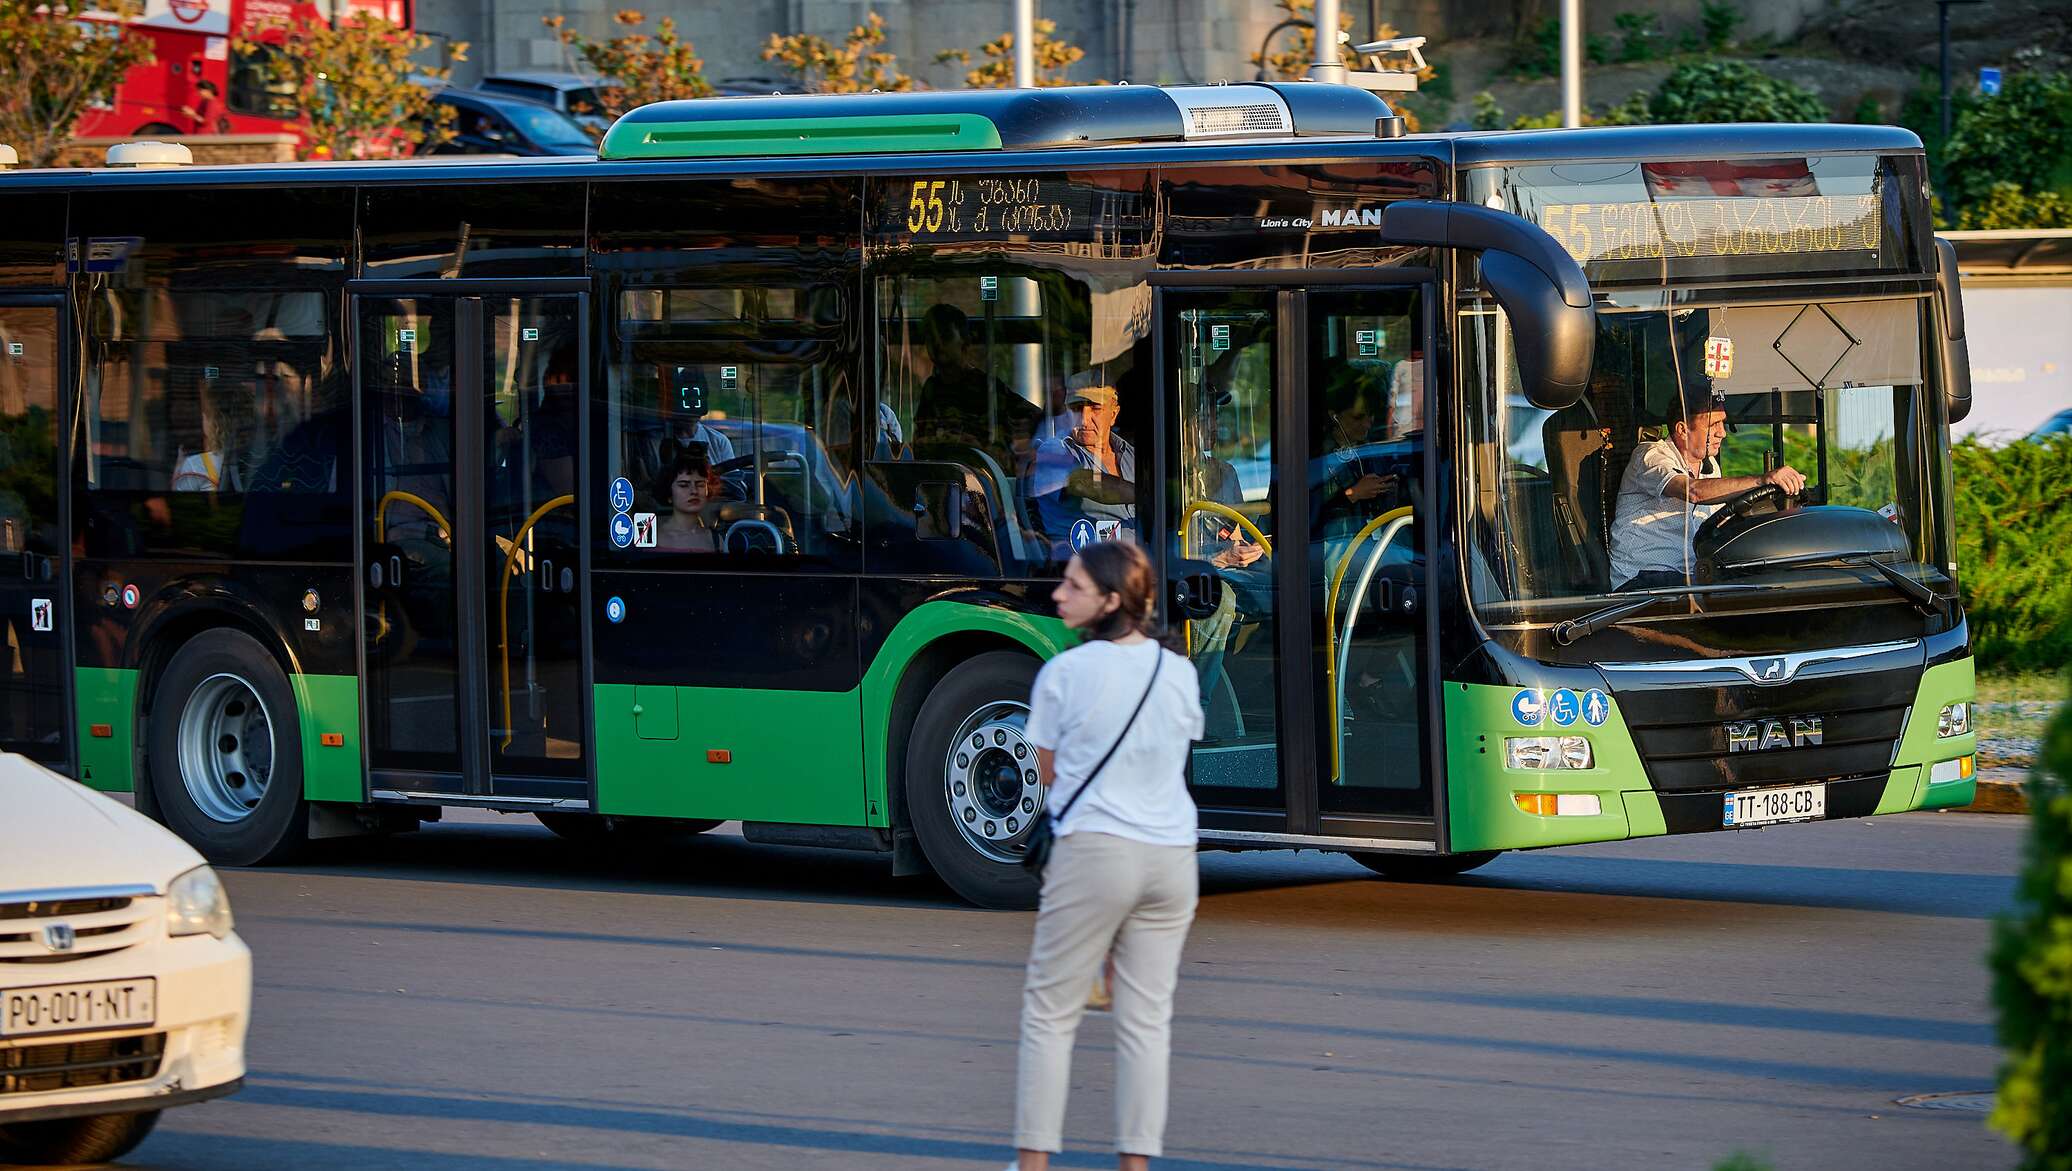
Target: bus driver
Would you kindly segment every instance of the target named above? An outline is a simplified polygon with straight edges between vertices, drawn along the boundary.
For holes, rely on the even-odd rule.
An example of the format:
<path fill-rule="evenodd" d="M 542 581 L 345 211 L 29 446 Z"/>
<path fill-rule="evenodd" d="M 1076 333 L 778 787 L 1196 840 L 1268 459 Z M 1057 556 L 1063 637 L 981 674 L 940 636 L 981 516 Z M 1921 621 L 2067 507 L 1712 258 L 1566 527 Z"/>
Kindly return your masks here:
<path fill-rule="evenodd" d="M 1136 454 L 1132 445 L 1114 431 L 1121 404 L 1113 379 L 1103 369 L 1085 371 L 1068 379 L 1065 409 L 1073 425 L 1063 437 L 1039 442 L 1026 488 L 1036 525 L 1052 543 L 1055 559 L 1064 561 L 1087 541 L 1136 538 Z"/>
<path fill-rule="evenodd" d="M 1621 480 L 1610 537 L 1610 574 L 1615 590 L 1664 588 L 1687 584 L 1692 572 L 1691 533 L 1726 499 L 1767 483 L 1779 485 L 1787 494 L 1797 496 L 1805 486 L 1805 477 L 1787 464 L 1761 476 L 1722 477 L 1717 458 L 1726 433 L 1725 399 L 1707 380 L 1702 379 L 1684 388 L 1684 418 L 1671 423 L 1667 437 L 1637 446 Z"/>

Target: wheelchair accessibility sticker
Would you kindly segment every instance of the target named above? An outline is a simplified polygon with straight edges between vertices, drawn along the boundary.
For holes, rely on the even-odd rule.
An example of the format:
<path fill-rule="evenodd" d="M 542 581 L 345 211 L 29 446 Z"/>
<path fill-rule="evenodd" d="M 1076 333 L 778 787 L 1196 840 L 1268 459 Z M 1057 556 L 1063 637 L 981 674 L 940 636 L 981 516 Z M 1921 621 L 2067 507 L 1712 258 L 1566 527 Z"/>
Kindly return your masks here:
<path fill-rule="evenodd" d="M 1526 727 L 1538 727 L 1546 713 L 1546 701 L 1540 692 L 1534 689 L 1522 689 L 1515 694 L 1512 708 L 1514 716 L 1518 723 Z"/>
<path fill-rule="evenodd" d="M 1575 692 L 1569 689 L 1563 688 L 1553 692 L 1549 699 L 1548 709 L 1550 717 L 1556 725 L 1565 727 L 1573 724 L 1580 714 L 1580 701 Z"/>
<path fill-rule="evenodd" d="M 609 490 L 609 500 L 614 513 L 624 513 L 629 511 L 633 502 L 633 487 L 627 477 L 618 477 L 612 481 Z"/>

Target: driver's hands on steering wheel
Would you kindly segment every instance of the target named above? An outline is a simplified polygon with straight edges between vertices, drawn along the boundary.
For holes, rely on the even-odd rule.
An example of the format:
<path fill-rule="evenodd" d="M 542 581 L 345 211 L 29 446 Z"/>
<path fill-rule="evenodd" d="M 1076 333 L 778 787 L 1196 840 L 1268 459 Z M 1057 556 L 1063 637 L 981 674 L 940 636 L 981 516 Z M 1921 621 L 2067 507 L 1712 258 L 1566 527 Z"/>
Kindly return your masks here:
<path fill-rule="evenodd" d="M 1763 478 L 1763 482 L 1777 486 L 1784 490 L 1788 495 L 1797 496 L 1803 492 L 1806 482 L 1805 476 L 1788 465 L 1784 465 L 1766 474 Z"/>

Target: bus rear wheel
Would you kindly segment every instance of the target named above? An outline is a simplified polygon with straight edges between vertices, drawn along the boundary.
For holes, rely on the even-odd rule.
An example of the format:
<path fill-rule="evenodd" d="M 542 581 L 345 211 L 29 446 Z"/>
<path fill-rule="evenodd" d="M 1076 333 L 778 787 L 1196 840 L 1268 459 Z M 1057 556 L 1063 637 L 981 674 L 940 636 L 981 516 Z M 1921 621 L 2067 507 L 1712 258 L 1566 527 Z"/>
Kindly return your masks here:
<path fill-rule="evenodd" d="M 989 652 L 959 664 L 938 681 L 919 712 L 908 743 L 904 773 L 906 806 L 919 844 L 936 873 L 959 895 L 978 906 L 995 909 L 1033 909 L 1040 885 L 1019 863 L 1032 827 L 1043 814 L 1044 792 L 1038 784 L 1035 750 L 1024 738 L 1030 692 L 1039 665 L 1032 657 L 1012 652 Z"/>
<path fill-rule="evenodd" d="M 277 661 L 259 642 L 241 631 L 220 628 L 202 632 L 180 648 L 157 679 L 146 740 L 149 781 L 162 820 L 213 864 L 243 866 L 279 862 L 292 855 L 307 842 L 307 806 L 304 800 L 299 721 L 291 686 Z"/>
<path fill-rule="evenodd" d="M 1412 882 L 1434 882 L 1456 877 L 1483 866 L 1497 857 L 1502 851 L 1480 851 L 1437 856 L 1354 852 L 1349 856 L 1378 875 L 1394 880 Z"/>

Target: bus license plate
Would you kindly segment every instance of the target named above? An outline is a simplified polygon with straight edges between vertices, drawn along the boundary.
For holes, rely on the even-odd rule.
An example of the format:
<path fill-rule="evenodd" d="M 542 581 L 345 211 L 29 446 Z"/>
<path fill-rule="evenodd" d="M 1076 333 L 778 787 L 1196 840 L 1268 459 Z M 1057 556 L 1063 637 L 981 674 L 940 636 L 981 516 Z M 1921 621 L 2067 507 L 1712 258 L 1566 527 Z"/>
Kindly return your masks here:
<path fill-rule="evenodd" d="M 155 1022 L 155 978 L 135 979 L 0 989 L 0 1039 L 55 1033 L 92 1031 L 149 1026 Z"/>
<path fill-rule="evenodd" d="M 1825 784 L 1732 792 L 1724 794 L 1723 828 L 1736 828 L 1825 818 Z"/>

